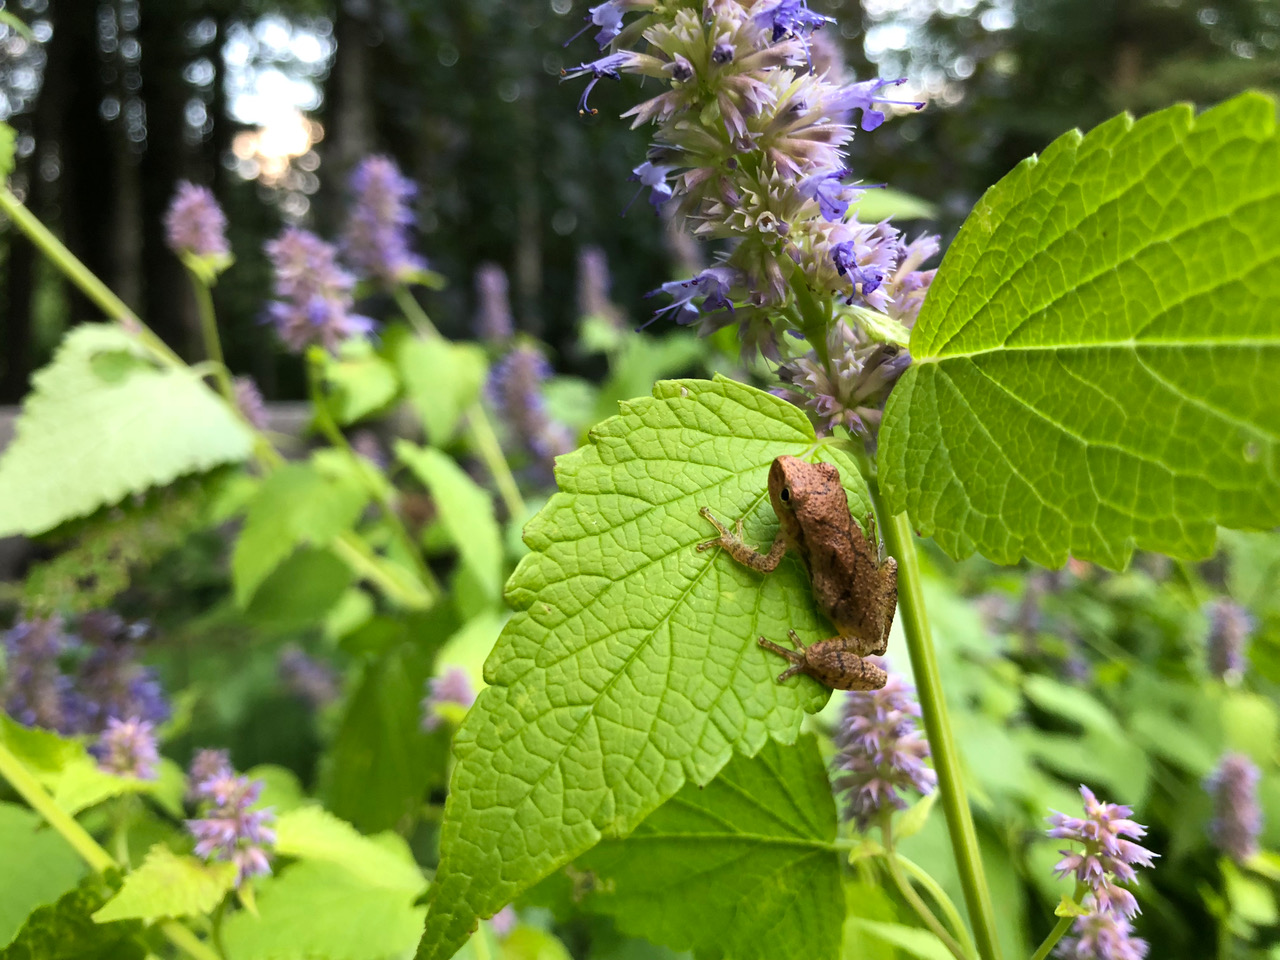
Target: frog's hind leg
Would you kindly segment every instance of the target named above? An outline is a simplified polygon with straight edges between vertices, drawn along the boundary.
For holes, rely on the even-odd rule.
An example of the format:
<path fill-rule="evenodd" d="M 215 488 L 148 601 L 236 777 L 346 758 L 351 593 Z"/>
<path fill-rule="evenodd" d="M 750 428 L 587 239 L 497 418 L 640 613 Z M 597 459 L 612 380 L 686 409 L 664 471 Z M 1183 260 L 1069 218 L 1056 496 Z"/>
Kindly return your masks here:
<path fill-rule="evenodd" d="M 777 682 L 781 683 L 793 676 L 806 670 L 807 660 L 804 653 L 805 647 L 794 630 L 790 630 L 787 635 L 799 650 L 790 650 L 762 636 L 758 637 L 758 645 L 779 655 L 792 662 L 794 664 L 776 678 Z"/>

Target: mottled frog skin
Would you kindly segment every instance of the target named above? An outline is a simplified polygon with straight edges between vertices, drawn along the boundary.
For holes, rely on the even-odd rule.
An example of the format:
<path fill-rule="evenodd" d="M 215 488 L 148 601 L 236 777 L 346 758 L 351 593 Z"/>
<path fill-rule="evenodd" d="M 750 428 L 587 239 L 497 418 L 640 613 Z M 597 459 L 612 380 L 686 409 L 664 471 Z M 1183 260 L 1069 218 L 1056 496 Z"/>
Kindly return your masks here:
<path fill-rule="evenodd" d="M 881 562 L 879 544 L 868 539 L 861 524 L 853 519 L 837 468 L 827 463 L 809 463 L 791 456 L 781 456 L 772 463 L 767 488 L 781 528 L 769 551 L 763 554 L 743 541 L 741 519 L 732 533 L 704 507 L 699 512 L 719 530 L 719 537 L 697 545 L 699 551 L 721 546 L 735 561 L 765 574 L 776 569 L 788 549 L 800 558 L 808 573 L 817 605 L 835 626 L 838 635 L 804 647 L 793 629 L 788 635 L 796 649 L 791 651 L 761 636 L 757 643 L 793 663 L 777 678 L 780 683 L 801 672 L 836 690 L 872 690 L 881 688 L 888 678 L 883 670 L 862 658 L 885 653 L 897 601 L 897 565 L 892 557 Z M 866 518 L 874 539 L 874 519 Z"/>

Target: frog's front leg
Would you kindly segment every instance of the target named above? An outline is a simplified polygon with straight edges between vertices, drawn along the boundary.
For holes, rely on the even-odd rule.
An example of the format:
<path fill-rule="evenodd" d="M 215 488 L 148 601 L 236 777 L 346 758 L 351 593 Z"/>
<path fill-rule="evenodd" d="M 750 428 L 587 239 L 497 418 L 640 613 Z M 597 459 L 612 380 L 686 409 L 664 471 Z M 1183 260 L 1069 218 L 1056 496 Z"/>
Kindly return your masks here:
<path fill-rule="evenodd" d="M 699 513 L 719 531 L 720 537 L 700 543 L 695 548 L 700 552 L 719 546 L 723 548 L 736 561 L 755 570 L 765 573 L 775 571 L 786 551 L 786 542 L 780 532 L 766 555 L 746 543 L 743 538 L 743 519 L 737 519 L 733 533 L 713 516 L 708 507 L 701 507 Z"/>

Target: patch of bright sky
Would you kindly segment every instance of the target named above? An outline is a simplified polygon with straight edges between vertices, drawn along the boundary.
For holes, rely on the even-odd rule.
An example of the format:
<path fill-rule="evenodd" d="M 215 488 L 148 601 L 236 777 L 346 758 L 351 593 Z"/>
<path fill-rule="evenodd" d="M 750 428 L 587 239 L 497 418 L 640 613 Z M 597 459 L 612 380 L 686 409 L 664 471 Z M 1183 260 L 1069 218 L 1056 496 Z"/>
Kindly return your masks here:
<path fill-rule="evenodd" d="M 293 123 L 297 113 L 315 111 L 321 104 L 321 84 L 328 71 L 336 46 L 328 20 L 293 21 L 271 14 L 248 24 L 238 23 L 230 28 L 223 50 L 227 70 L 226 87 L 230 114 L 239 123 L 267 127 L 284 122 Z"/>

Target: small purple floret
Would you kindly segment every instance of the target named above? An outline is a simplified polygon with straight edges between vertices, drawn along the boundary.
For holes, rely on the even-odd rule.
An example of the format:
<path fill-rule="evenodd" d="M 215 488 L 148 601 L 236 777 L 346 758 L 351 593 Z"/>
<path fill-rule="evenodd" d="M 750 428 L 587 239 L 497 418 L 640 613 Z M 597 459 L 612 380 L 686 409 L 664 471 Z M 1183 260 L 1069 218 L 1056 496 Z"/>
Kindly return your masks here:
<path fill-rule="evenodd" d="M 123 721 L 113 717 L 108 719 L 105 729 L 92 749 L 102 769 L 118 776 L 149 780 L 156 779 L 159 758 L 153 724 L 135 716 Z"/>
<path fill-rule="evenodd" d="M 192 765 L 189 793 L 201 806 L 202 817 L 186 821 L 189 830 L 196 841 L 194 853 L 203 859 L 234 863 L 237 869 L 236 882 L 237 887 L 247 877 L 271 873 L 266 848 L 275 843 L 275 833 L 270 825 L 276 817 L 270 808 L 251 810 L 261 795 L 264 782 L 235 774 L 222 751 L 200 751 Z"/>

